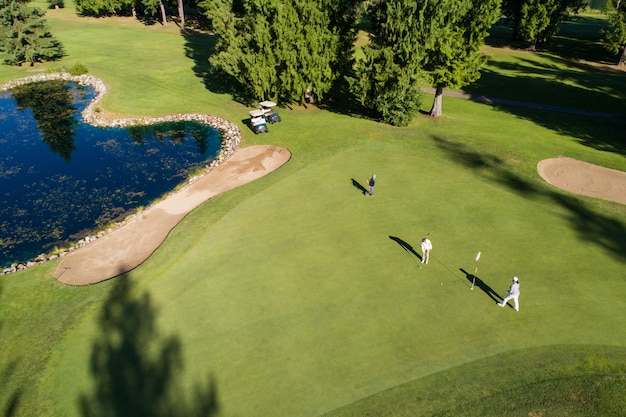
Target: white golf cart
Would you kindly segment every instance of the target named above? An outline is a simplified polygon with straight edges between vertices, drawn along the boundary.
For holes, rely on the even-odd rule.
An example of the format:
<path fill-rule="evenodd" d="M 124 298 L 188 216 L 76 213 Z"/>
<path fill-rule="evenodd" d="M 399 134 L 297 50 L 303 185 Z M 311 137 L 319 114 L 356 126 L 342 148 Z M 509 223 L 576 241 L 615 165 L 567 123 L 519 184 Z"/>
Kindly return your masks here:
<path fill-rule="evenodd" d="M 265 113 L 261 110 L 254 110 L 249 112 L 250 116 L 250 126 L 255 134 L 270 132 L 266 124 Z"/>
<path fill-rule="evenodd" d="M 281 120 L 279 114 L 273 110 L 273 106 L 274 107 L 278 105 L 274 102 L 270 101 L 263 101 L 259 103 L 260 109 L 264 114 L 265 119 L 268 123 L 272 124 L 276 122 L 280 122 Z"/>

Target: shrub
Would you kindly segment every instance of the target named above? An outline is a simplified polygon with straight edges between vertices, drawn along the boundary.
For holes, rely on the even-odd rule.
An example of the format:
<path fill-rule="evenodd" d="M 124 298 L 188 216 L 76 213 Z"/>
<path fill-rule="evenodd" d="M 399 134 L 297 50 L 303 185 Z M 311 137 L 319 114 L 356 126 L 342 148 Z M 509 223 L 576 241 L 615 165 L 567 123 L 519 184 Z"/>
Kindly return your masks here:
<path fill-rule="evenodd" d="M 69 73 L 74 76 L 81 75 L 88 73 L 88 69 L 82 64 L 78 63 L 76 63 L 69 69 Z"/>

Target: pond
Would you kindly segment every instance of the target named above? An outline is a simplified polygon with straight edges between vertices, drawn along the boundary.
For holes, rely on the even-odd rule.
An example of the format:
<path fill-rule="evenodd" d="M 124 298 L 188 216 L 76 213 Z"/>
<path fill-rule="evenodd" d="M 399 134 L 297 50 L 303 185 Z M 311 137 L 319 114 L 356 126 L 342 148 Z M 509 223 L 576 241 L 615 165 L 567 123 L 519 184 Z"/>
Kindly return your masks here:
<path fill-rule="evenodd" d="M 105 228 L 158 199 L 187 180 L 189 176 L 205 167 L 220 152 L 221 136 L 218 130 L 206 124 L 192 121 L 182 121 L 124 128 L 98 127 L 83 122 L 81 113 L 96 95 L 94 87 L 84 87 L 61 79 L 19 86 L 0 94 L 0 267 L 16 262 L 23 262 L 58 248 L 66 247 L 90 233 Z"/>

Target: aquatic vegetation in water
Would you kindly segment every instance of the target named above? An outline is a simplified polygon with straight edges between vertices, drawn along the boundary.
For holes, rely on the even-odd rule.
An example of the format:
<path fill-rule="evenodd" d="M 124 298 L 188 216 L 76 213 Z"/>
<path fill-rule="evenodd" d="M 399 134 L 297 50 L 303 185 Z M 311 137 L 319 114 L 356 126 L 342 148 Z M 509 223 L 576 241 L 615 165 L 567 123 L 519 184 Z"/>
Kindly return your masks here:
<path fill-rule="evenodd" d="M 221 134 L 213 127 L 193 121 L 177 121 L 146 126 L 131 126 L 123 128 L 97 127 L 83 122 L 81 113 L 96 95 L 93 87 L 81 87 L 66 81 L 48 81 L 20 86 L 0 95 L 0 157 L 0 266 L 29 259 L 56 247 L 68 246 L 89 232 L 123 219 L 139 207 L 145 207 L 187 179 L 190 172 L 197 172 L 218 155 L 221 144 Z"/>

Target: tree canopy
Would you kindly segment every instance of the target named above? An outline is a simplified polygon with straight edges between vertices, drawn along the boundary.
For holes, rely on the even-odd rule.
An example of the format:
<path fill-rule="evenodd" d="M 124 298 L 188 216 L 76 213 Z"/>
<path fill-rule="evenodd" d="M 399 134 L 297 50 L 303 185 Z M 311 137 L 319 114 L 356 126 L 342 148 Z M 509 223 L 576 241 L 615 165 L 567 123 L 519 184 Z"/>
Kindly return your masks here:
<path fill-rule="evenodd" d="M 418 14 L 418 2 L 410 0 L 375 1 L 370 7 L 368 11 L 372 24 L 370 43 L 364 49 L 364 58 L 357 63 L 356 74 L 351 83 L 352 89 L 364 107 L 375 111 L 382 120 L 393 125 L 406 126 L 418 112 L 422 100 L 421 85 L 421 66 L 424 55 L 424 49 L 417 34 L 415 18 Z"/>
<path fill-rule="evenodd" d="M 28 7 L 28 0 L 0 0 L 0 59 L 4 64 L 13 65 L 20 65 L 27 62 L 32 65 L 37 62 L 57 60 L 64 55 L 62 44 L 51 35 L 45 19 L 45 13 L 41 9 Z"/>
<path fill-rule="evenodd" d="M 261 100 L 268 99 L 289 103 L 301 102 L 307 97 L 322 98 L 329 93 L 341 75 L 338 71 L 348 65 L 345 60 L 350 54 L 356 26 L 356 0 L 313 0 L 304 2 L 295 0 L 207 0 L 199 5 L 205 8 L 207 16 L 211 19 L 217 40 L 215 53 L 209 60 L 214 70 L 228 75 L 238 82 L 248 98 Z"/>
<path fill-rule="evenodd" d="M 623 67 L 626 63 L 626 2 L 618 0 L 611 0 L 608 5 L 609 11 L 609 19 L 611 26 L 611 28 L 607 30 L 603 30 L 601 34 L 603 45 L 609 51 L 618 55 L 619 56 L 617 65 Z"/>
<path fill-rule="evenodd" d="M 132 15 L 133 17 L 142 16 L 154 17 L 158 16 L 162 25 L 167 26 L 167 11 L 176 7 L 179 17 L 179 21 L 181 29 L 185 29 L 185 14 L 184 5 L 182 0 L 171 0 L 167 1 L 159 0 L 74 0 L 75 8 L 76 12 L 81 15 L 92 16 L 108 16 L 117 15 L 128 16 Z M 196 6 L 196 0 L 189 0 L 192 6 Z"/>
<path fill-rule="evenodd" d="M 427 81 L 437 89 L 431 115 L 438 118 L 442 113 L 441 101 L 443 88 L 459 88 L 479 78 L 484 58 L 479 52 L 489 29 L 499 15 L 500 0 L 423 0 L 419 1 L 405 0 L 375 1 L 369 10 L 372 21 L 371 44 L 364 48 L 365 59 L 358 64 L 356 77 L 352 84 L 355 92 L 363 105 L 378 112 L 383 120 L 394 125 L 405 125 L 419 112 L 420 88 L 421 80 Z"/>
<path fill-rule="evenodd" d="M 502 7 L 503 13 L 512 23 L 514 33 L 513 38 L 527 42 L 530 42 L 530 50 L 536 50 L 538 42 L 546 42 L 558 32 L 560 24 L 572 15 L 577 13 L 587 4 L 582 0 L 503 0 Z"/>

